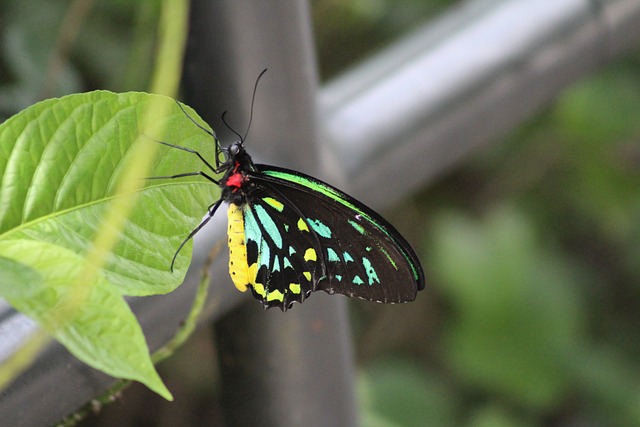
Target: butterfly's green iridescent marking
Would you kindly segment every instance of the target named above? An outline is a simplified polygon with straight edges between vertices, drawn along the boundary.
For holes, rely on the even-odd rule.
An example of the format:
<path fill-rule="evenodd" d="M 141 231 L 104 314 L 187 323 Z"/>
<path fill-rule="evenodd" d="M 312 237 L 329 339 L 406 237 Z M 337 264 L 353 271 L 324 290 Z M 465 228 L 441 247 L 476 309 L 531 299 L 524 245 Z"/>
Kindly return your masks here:
<path fill-rule="evenodd" d="M 384 247 L 379 246 L 378 249 L 384 254 L 387 259 L 397 271 L 398 267 L 393 259 L 389 254 L 384 248 Z"/>
<path fill-rule="evenodd" d="M 345 199 L 333 189 L 318 182 L 309 180 L 299 175 L 296 175 L 281 171 L 269 170 L 262 172 L 266 175 L 281 179 L 287 181 L 291 181 L 308 188 L 313 191 L 315 191 L 327 196 L 336 201 L 361 214 L 366 215 Z"/>
<path fill-rule="evenodd" d="M 349 219 L 348 223 L 361 234 L 364 235 L 365 233 L 364 227 L 354 221 L 350 220 Z"/>

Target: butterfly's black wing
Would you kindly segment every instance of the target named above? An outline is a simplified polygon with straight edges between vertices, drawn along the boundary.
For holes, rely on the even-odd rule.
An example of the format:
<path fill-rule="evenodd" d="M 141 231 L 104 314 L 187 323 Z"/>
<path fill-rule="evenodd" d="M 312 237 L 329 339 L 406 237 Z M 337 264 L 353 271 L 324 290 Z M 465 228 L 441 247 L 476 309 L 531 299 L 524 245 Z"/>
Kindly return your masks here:
<path fill-rule="evenodd" d="M 416 254 L 403 237 L 385 220 L 365 205 L 327 184 L 298 172 L 266 165 L 256 165 L 257 172 L 251 174 L 250 179 L 254 184 L 244 208 L 245 235 L 248 265 L 257 264 L 255 286 L 251 285 L 254 296 L 263 301 L 266 307 L 279 306 L 285 311 L 293 301 L 302 302 L 312 291 L 321 290 L 383 303 L 406 302 L 415 299 L 417 291 L 424 288 L 425 282 L 423 271 Z"/>

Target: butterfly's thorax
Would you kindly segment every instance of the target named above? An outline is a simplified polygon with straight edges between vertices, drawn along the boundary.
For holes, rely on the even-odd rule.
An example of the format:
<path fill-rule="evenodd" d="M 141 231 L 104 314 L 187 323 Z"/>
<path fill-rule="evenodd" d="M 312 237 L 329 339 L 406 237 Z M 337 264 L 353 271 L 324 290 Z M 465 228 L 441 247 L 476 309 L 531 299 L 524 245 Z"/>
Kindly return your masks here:
<path fill-rule="evenodd" d="M 222 198 L 225 202 L 241 206 L 247 203 L 248 196 L 255 184 L 250 181 L 250 174 L 256 170 L 255 166 L 250 156 L 245 150 L 240 143 L 236 143 L 228 148 L 229 158 L 223 165 L 223 170 L 226 170 L 220 182 L 220 186 L 222 190 Z"/>

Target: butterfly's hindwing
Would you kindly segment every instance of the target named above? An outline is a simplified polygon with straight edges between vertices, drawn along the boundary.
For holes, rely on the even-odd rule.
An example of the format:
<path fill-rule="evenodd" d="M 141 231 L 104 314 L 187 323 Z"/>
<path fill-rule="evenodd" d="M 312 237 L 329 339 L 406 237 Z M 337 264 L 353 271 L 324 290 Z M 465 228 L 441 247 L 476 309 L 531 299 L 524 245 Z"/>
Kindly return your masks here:
<path fill-rule="evenodd" d="M 249 270 L 255 273 L 249 285 L 255 298 L 262 301 L 265 307 L 277 306 L 285 310 L 295 301 L 302 302 L 315 287 L 322 274 L 322 265 L 317 254 L 317 241 L 302 218 L 298 215 L 292 207 L 262 189 L 258 188 L 251 192 L 250 201 L 243 206 L 244 229 L 247 252 L 246 258 Z"/>

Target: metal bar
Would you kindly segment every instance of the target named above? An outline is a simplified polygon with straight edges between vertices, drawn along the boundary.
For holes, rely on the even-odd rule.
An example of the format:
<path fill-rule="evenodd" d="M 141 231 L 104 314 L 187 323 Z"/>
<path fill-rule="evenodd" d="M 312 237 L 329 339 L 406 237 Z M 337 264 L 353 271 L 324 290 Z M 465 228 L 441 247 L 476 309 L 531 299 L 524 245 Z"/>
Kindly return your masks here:
<path fill-rule="evenodd" d="M 322 159 L 337 160 L 324 162 L 320 175 L 342 185 L 377 209 L 389 206 L 503 134 L 552 101 L 560 91 L 602 65 L 638 46 L 640 39 L 640 3 L 636 0 L 517 0 L 496 1 L 478 0 L 466 3 L 323 88 L 320 94 L 321 118 L 326 135 L 320 148 Z M 282 73 L 283 79 L 266 79 L 260 90 L 256 117 L 266 114 L 263 124 L 256 124 L 250 134 L 248 146 L 272 162 L 312 170 L 311 161 L 288 158 L 292 144 L 305 144 L 305 134 L 294 125 L 281 144 L 275 123 L 283 129 L 313 113 L 313 106 L 298 105 L 311 110 L 274 119 L 268 112 L 275 93 L 288 94 L 285 79 L 305 82 L 294 91 L 309 90 L 316 71 L 303 59 L 296 70 L 283 70 L 295 62 L 286 55 L 310 55 L 293 50 L 287 40 L 280 40 L 282 47 L 259 53 L 266 45 L 249 43 L 240 33 L 265 18 L 254 16 L 234 25 L 221 15 L 216 25 L 199 31 L 225 37 L 215 52 L 200 52 L 212 65 L 198 72 L 238 74 L 234 79 L 216 78 L 226 90 L 187 94 L 195 105 L 208 105 L 208 99 L 229 111 L 231 123 L 242 130 L 246 122 L 250 91 L 256 75 L 265 66 L 270 68 L 269 75 Z M 76 409 L 79 405 L 110 385 L 112 380 L 81 364 L 55 343 L 7 389 L 0 392 L 0 419 L 4 424 L 18 426 L 49 425 Z M 220 218 L 197 240 L 193 266 L 184 285 L 170 295 L 132 300 L 132 306 L 140 319 L 151 347 L 156 348 L 171 336 L 189 306 L 209 244 L 224 237 L 224 218 Z M 25 318 L 0 304 L 0 362 L 17 348 L 32 324 Z M 207 310 L 209 320 L 220 317 L 241 300 L 249 298 L 214 280 Z M 325 295 L 314 295 L 304 306 L 294 308 L 284 319 L 295 323 L 297 312 L 317 310 L 313 305 Z M 224 138 L 223 128 L 216 120 L 220 111 L 211 110 L 204 115 Z M 220 260 L 213 268 L 213 278 L 227 278 L 225 260 Z M 275 322 L 264 332 L 269 336 L 289 333 Z M 233 321 L 255 326 L 252 320 L 235 313 Z M 274 108 L 283 115 L 290 99 Z M 343 298 L 333 297 L 330 304 L 342 304 Z M 241 47 L 244 59 L 232 52 Z M 240 36 L 239 45 L 226 41 Z M 268 360 L 279 360 L 276 350 Z M 305 146 L 305 152 L 319 149 Z M 278 8 L 281 2 L 268 2 Z"/>
<path fill-rule="evenodd" d="M 327 126 L 327 137 L 334 145 L 327 150 L 340 166 L 332 173 L 340 174 L 353 195 L 376 207 L 389 207 L 477 150 L 505 135 L 523 121 L 551 103 L 562 90 L 620 54 L 640 45 L 640 3 L 636 0 L 512 0 L 469 2 L 403 40 L 329 84 L 321 93 L 321 110 Z"/>

